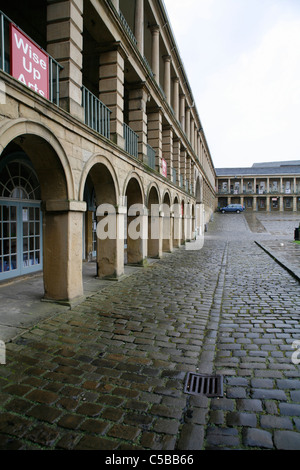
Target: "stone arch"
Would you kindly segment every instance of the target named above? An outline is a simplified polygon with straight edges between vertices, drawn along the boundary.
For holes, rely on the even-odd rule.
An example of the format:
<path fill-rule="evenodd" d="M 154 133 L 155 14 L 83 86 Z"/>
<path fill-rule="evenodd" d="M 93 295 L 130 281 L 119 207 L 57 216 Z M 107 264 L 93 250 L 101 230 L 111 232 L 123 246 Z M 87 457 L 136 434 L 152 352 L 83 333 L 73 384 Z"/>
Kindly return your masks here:
<path fill-rule="evenodd" d="M 162 246 L 163 252 L 171 252 L 173 248 L 173 222 L 171 210 L 171 201 L 172 201 L 170 193 L 167 189 L 164 193 L 162 201 L 163 223 Z"/>
<path fill-rule="evenodd" d="M 76 200 L 75 187 L 71 167 L 66 153 L 58 139 L 48 128 L 37 122 L 24 120 L 18 120 L 8 123 L 0 128 L 0 151 L 1 155 L 12 142 L 21 148 L 29 157 L 34 167 L 40 181 L 43 200 L 57 199 Z"/>
<path fill-rule="evenodd" d="M 181 228 L 182 230 L 181 223 L 181 214 L 180 199 L 178 195 L 176 194 L 173 201 L 173 205 L 172 209 L 173 215 L 173 246 L 175 247 L 179 247 L 181 243 Z"/>
<path fill-rule="evenodd" d="M 80 255 L 82 223 L 82 207 L 74 201 L 75 196 L 74 183 L 69 161 L 63 148 L 59 141 L 46 127 L 39 123 L 23 120 L 19 120 L 5 125 L 0 129 L 1 147 L 1 159 L 5 158 L 12 153 L 18 151 L 23 152 L 30 161 L 39 181 L 41 198 L 40 216 L 43 220 L 43 232 L 42 236 L 44 295 L 46 300 L 70 302 L 83 294 L 81 274 L 82 262 Z"/>
<path fill-rule="evenodd" d="M 123 239 L 118 232 L 119 225 L 118 222 L 119 214 L 118 210 L 119 192 L 118 180 L 113 168 L 106 158 L 96 155 L 89 160 L 84 169 L 80 185 L 80 198 L 85 198 L 87 205 L 87 209 L 84 219 L 84 258 L 91 261 L 96 260 L 96 272 L 98 278 L 115 278 L 120 276 L 123 272 L 124 263 L 120 260 L 120 243 Z"/>
<path fill-rule="evenodd" d="M 124 193 L 126 205 L 127 206 L 126 211 L 127 216 L 125 220 L 125 237 L 127 242 L 125 245 L 125 261 L 129 264 L 137 264 L 141 265 L 143 264 L 147 254 L 147 237 L 148 233 L 147 226 L 147 216 L 144 203 L 145 199 L 143 186 L 140 177 L 133 171 L 128 177 L 124 189 Z"/>
<path fill-rule="evenodd" d="M 156 184 L 152 184 L 149 189 L 147 198 L 148 220 L 148 245 L 147 252 L 149 257 L 154 258 L 159 258 L 161 255 L 161 249 L 160 238 L 161 240 L 160 231 L 160 205 L 159 190 Z"/>

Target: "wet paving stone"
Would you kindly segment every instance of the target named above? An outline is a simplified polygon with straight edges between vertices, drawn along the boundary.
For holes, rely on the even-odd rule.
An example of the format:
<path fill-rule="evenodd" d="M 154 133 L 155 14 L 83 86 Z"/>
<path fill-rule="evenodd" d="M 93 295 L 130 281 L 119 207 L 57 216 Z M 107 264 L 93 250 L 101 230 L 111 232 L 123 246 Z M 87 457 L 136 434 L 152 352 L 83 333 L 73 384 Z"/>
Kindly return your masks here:
<path fill-rule="evenodd" d="M 156 450 L 262 449 L 300 449 L 300 365 L 292 361 L 293 342 L 300 339 L 300 283 L 254 242 L 256 238 L 270 236 L 268 229 L 262 230 L 263 218 L 258 224 L 252 216 L 249 227 L 242 214 L 225 217 L 216 213 L 208 231 L 203 249 L 197 252 L 180 249 L 119 282 L 111 284 L 73 308 L 51 316 L 7 344 L 7 365 L 0 365 L 0 449 L 32 449 L 105 450 L 137 449 Z M 187 372 L 223 374 L 224 395 L 220 398 L 184 394 L 184 385 Z"/>

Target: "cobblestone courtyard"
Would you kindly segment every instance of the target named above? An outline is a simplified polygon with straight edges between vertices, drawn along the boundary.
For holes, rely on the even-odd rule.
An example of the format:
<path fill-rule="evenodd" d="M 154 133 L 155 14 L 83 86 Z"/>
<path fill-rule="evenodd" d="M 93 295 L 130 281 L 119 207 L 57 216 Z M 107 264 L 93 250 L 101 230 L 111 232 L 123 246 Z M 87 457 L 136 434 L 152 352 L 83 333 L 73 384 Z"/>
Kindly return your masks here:
<path fill-rule="evenodd" d="M 0 365 L 0 449 L 197 450 L 222 449 L 300 449 L 300 366 L 292 360 L 294 342 L 300 340 L 300 283 L 254 242 L 293 239 L 293 228 L 299 223 L 295 214 L 279 220 L 259 214 L 254 218 L 231 214 L 216 214 L 206 234 L 202 251 L 187 251 L 180 249 L 119 282 L 114 282 L 72 309 L 48 317 L 7 344 L 6 365 Z M 184 392 L 185 376 L 189 371 L 206 374 L 222 374 L 224 379 L 224 396 L 220 398 L 189 395 Z"/>

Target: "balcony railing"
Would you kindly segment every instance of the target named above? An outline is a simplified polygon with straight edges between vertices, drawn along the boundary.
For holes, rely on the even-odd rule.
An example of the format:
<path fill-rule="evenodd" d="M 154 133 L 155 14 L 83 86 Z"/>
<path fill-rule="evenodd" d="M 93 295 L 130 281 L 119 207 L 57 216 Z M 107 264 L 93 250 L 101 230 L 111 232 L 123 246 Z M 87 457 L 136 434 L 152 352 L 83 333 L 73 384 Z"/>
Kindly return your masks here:
<path fill-rule="evenodd" d="M 128 36 L 135 46 L 137 46 L 137 41 L 133 33 L 124 16 L 121 11 L 119 11 L 119 15 L 124 28 Z"/>
<path fill-rule="evenodd" d="M 138 158 L 138 136 L 128 125 L 124 123 L 123 125 L 124 131 L 125 147 L 125 151 L 137 158 Z"/>
<path fill-rule="evenodd" d="M 148 166 L 151 168 L 155 170 L 155 162 L 156 154 L 154 149 L 148 144 L 147 143 L 147 148 Z"/>
<path fill-rule="evenodd" d="M 10 74 L 11 64 L 11 52 L 10 29 L 10 24 L 16 25 L 0 10 L 0 69 L 6 73 Z M 49 58 L 49 101 L 59 106 L 59 97 L 60 93 L 59 86 L 59 74 L 63 67 L 54 59 L 46 53 Z M 41 49 L 31 38 L 30 41 L 36 45 L 40 49 Z"/>
<path fill-rule="evenodd" d="M 110 137 L 110 118 L 111 112 L 109 108 L 103 103 L 85 87 L 83 85 L 82 90 L 82 103 L 84 110 L 85 124 L 103 136 L 109 139 Z"/>

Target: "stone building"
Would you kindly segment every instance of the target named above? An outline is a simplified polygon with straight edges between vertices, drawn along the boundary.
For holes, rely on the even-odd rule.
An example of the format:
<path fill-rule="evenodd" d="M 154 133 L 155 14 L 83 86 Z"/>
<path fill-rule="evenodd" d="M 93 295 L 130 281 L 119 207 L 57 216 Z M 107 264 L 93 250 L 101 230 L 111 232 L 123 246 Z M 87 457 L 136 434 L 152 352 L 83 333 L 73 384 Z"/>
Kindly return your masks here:
<path fill-rule="evenodd" d="M 161 257 L 164 251 L 171 251 L 202 232 L 215 207 L 215 172 L 208 146 L 188 80 L 162 0 L 12 0 L 0 3 L 1 54 L 0 59 L 0 281 L 43 270 L 45 299 L 73 303 L 83 295 L 82 270 L 83 262 L 93 259 L 98 278 L 117 278 L 124 273 L 124 262 L 143 264 L 148 257 Z M 116 237 L 101 239 L 97 236 L 97 224 L 111 214 L 116 222 Z M 137 217 L 147 236 L 133 237 L 128 228 Z M 152 206 L 159 207 L 155 220 L 159 228 L 159 237 L 151 237 L 153 220 L 150 216 Z M 143 208 L 138 212 L 128 212 L 136 204 Z M 97 213 L 97 208 L 107 203 L 107 210 Z M 164 230 L 166 221 L 171 229 Z"/>
<path fill-rule="evenodd" d="M 300 211 L 300 161 L 287 161 L 285 162 L 257 163 L 249 168 L 220 168 L 216 169 L 217 179 L 217 207 L 223 207 L 227 205 L 236 203 L 244 205 L 247 211 L 266 211 L 270 212 L 279 211 Z"/>

